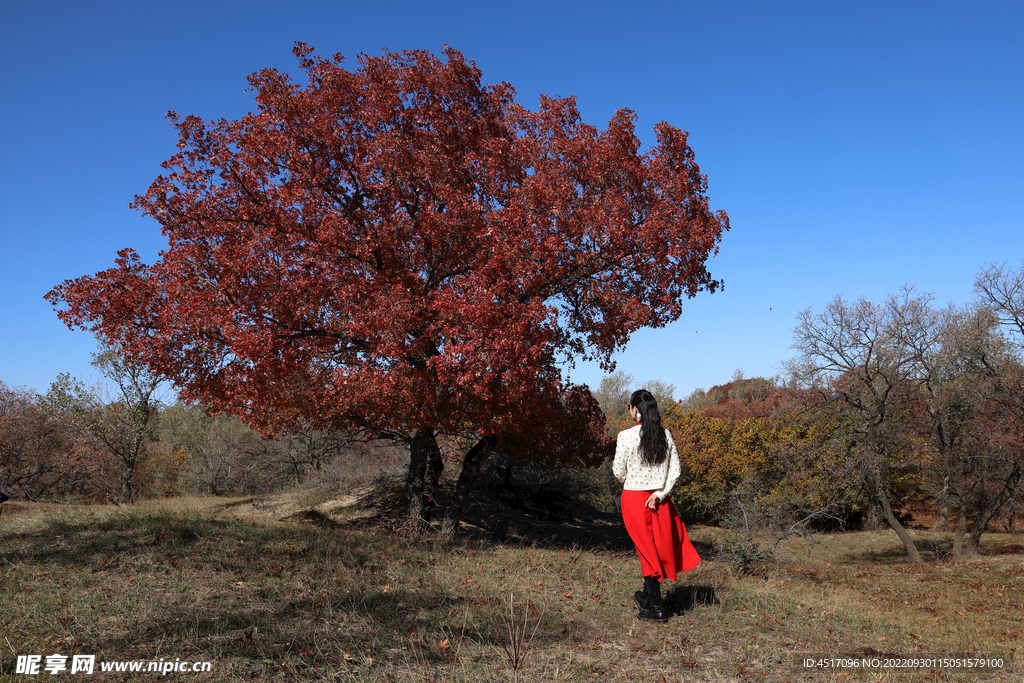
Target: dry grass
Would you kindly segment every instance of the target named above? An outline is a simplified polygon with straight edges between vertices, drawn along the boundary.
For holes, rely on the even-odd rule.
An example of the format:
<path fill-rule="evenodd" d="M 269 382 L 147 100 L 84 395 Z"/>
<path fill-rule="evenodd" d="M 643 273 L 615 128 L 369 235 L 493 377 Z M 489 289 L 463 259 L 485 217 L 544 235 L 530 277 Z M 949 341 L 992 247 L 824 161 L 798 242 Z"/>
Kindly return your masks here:
<path fill-rule="evenodd" d="M 1013 657 L 1020 673 L 1024 615 L 1024 569 L 1021 554 L 989 554 L 971 562 L 928 561 L 913 567 L 903 560 L 897 540 L 887 533 L 834 535 L 808 555 L 805 546 L 793 545 L 794 561 L 771 569 L 766 578 L 743 577 L 712 557 L 718 529 L 690 530 L 706 561 L 666 589 L 677 614 L 664 624 L 637 622 L 631 596 L 640 585 L 636 556 L 615 540 L 603 516 L 594 529 L 578 519 L 524 515 L 500 544 L 483 532 L 447 546 L 432 538 L 413 541 L 368 522 L 355 494 L 309 507 L 300 493 L 261 499 L 195 499 L 143 504 L 127 508 L 6 505 L 0 520 L 0 610 L 6 642 L 0 642 L 0 679 L 29 680 L 13 674 L 16 654 L 96 654 L 98 660 L 211 660 L 211 674 L 178 674 L 181 680 L 408 681 L 509 681 L 514 675 L 502 654 L 502 614 L 514 594 L 517 606 L 530 603 L 529 627 L 544 614 L 519 674 L 519 680 L 696 681 L 919 680 L 929 674 L 808 673 L 797 664 L 800 656 L 979 652 Z M 929 680 L 1022 680 L 1019 673 L 991 676 L 934 674 Z M 981 549 L 1024 544 L 1022 535 L 990 534 Z M 920 536 L 921 549 L 941 556 L 947 536 Z M 99 680 L 130 680 L 146 674 L 96 674 Z M 592 546 L 573 546 L 570 528 Z M 489 518 L 475 518 L 475 524 L 486 528 Z"/>

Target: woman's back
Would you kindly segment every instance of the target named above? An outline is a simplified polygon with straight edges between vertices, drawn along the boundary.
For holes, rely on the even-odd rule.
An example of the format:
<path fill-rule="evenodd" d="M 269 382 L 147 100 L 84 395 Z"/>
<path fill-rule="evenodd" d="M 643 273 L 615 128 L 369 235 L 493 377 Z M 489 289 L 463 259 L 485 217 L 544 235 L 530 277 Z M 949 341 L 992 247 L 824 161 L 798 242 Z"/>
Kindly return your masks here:
<path fill-rule="evenodd" d="M 624 490 L 643 490 L 655 492 L 662 501 L 671 490 L 679 476 L 679 463 L 678 454 L 670 432 L 662 427 L 667 447 L 667 453 L 662 462 L 653 464 L 646 463 L 640 452 L 641 438 L 641 425 L 621 431 L 618 435 L 615 456 L 613 462 L 613 474 L 618 480 L 624 482 Z"/>

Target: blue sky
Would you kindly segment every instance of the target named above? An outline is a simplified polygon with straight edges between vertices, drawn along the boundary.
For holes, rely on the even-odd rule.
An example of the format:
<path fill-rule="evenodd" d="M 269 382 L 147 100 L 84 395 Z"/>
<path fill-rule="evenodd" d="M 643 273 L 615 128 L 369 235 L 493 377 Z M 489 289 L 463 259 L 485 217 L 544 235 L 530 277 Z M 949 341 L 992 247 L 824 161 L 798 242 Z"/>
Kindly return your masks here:
<path fill-rule="evenodd" d="M 878 300 L 909 282 L 947 302 L 970 300 L 974 273 L 984 264 L 1024 258 L 1024 40 L 1024 2 L 671 2 L 659 3 L 565 2 L 218 2 L 38 2 L 4 4 L 0 35 L 0 321 L 0 382 L 44 392 L 60 372 L 95 379 L 89 360 L 96 346 L 89 333 L 65 329 L 42 296 L 56 283 L 112 266 L 117 249 L 131 246 L 152 263 L 163 244 L 157 224 L 126 207 L 136 193 L 143 193 L 174 149 L 175 137 L 164 112 L 236 119 L 254 106 L 244 77 L 266 66 L 297 72 L 291 49 L 296 40 L 313 45 L 320 54 L 344 53 L 353 69 L 358 53 L 379 54 L 383 48 L 440 50 L 447 43 L 478 63 L 487 82 L 510 81 L 523 104 L 534 108 L 539 94 L 575 95 L 585 121 L 602 127 L 618 107 L 634 109 L 644 143 L 653 142 L 652 126 L 662 119 L 688 131 L 697 161 L 709 178 L 712 208 L 727 210 L 733 226 L 709 270 L 726 283 L 724 291 L 687 302 L 681 320 L 665 328 L 638 332 L 617 362 L 639 380 L 658 379 L 675 384 L 678 396 L 728 380 L 737 367 L 749 376 L 774 374 L 789 352 L 796 313 L 840 295 Z M 602 374 L 595 366 L 579 365 L 570 379 L 596 386 Z"/>

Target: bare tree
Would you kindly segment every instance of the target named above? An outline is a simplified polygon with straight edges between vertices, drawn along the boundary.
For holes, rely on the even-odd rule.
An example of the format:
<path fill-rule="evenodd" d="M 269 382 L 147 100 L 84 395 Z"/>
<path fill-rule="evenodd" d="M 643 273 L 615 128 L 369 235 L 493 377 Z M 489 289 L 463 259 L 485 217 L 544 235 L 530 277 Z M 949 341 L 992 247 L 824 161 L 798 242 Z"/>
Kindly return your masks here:
<path fill-rule="evenodd" d="M 975 283 L 975 292 L 981 305 L 988 307 L 997 318 L 998 322 L 1006 329 L 1012 342 L 1020 352 L 1024 352 L 1024 261 L 1021 262 L 1021 271 L 1015 272 L 1009 269 L 1006 263 L 1000 264 L 990 264 L 982 268 L 976 276 Z"/>
<path fill-rule="evenodd" d="M 184 452 L 186 459 L 181 475 L 184 488 L 200 494 L 225 495 L 242 490 L 245 482 L 265 460 L 255 456 L 263 448 L 261 435 L 232 416 L 211 414 L 205 407 L 178 403 L 167 408 L 162 415 L 159 433 L 160 441 L 173 450 Z"/>
<path fill-rule="evenodd" d="M 629 421 L 629 415 L 627 406 L 634 380 L 633 376 L 620 370 L 602 378 L 598 388 L 593 394 L 606 418 L 606 434 L 611 437 L 621 426 Z"/>
<path fill-rule="evenodd" d="M 312 472 L 320 472 L 326 464 L 352 447 L 356 440 L 353 434 L 335 429 L 319 430 L 304 422 L 300 422 L 296 430 L 279 434 L 275 440 L 280 463 L 298 483 L 302 482 L 306 475 Z"/>
<path fill-rule="evenodd" d="M 935 528 L 945 528 L 951 506 L 957 508 L 958 520 L 953 549 L 957 555 L 971 556 L 976 553 L 981 536 L 991 520 L 1013 495 L 1020 466 L 1014 466 L 1011 444 L 1019 431 L 1020 420 L 1006 414 L 1007 407 L 1001 397 L 1003 378 L 1017 366 L 1011 346 L 999 328 L 999 322 L 990 309 L 976 305 L 957 307 L 951 305 L 943 309 L 928 309 L 905 327 L 915 331 L 902 339 L 917 359 L 915 377 L 924 409 L 922 416 L 934 450 L 939 478 L 935 492 L 941 509 Z M 973 519 L 974 526 L 964 548 L 964 539 L 968 518 Z"/>
<path fill-rule="evenodd" d="M 793 346 L 799 354 L 789 365 L 789 370 L 802 386 L 813 389 L 821 402 L 837 401 L 844 414 L 851 457 L 845 471 L 836 474 L 848 479 L 851 485 L 860 485 L 867 496 L 876 502 L 885 521 L 899 537 L 911 561 L 920 561 L 920 556 L 909 534 L 893 512 L 893 479 L 916 468 L 910 441 L 913 434 L 905 428 L 903 409 L 909 393 L 914 391 L 914 376 L 920 359 L 908 339 L 927 334 L 923 319 L 932 297 L 918 295 L 909 287 L 900 294 L 891 296 L 881 306 L 862 299 L 853 304 L 837 296 L 818 315 L 807 309 L 799 315 L 800 324 L 795 328 Z"/>
<path fill-rule="evenodd" d="M 627 406 L 632 392 L 638 389 L 645 389 L 653 395 L 663 413 L 676 403 L 674 396 L 675 386 L 662 380 L 653 379 L 637 384 L 633 375 L 620 371 L 603 377 L 597 390 L 592 392 L 606 418 L 606 435 L 612 436 L 625 425 L 632 423 Z"/>
<path fill-rule="evenodd" d="M 66 373 L 59 376 L 43 400 L 44 405 L 51 411 L 63 414 L 75 427 L 80 440 L 104 451 L 113 457 L 117 470 L 117 482 L 106 482 L 106 493 L 113 502 L 121 504 L 133 501 L 137 494 L 133 480 L 137 466 L 145 458 L 147 446 L 152 439 L 155 422 L 162 404 L 159 389 L 166 384 L 163 378 L 149 372 L 145 367 L 125 361 L 117 349 L 100 339 L 101 350 L 93 355 L 92 364 L 113 386 L 109 389 L 100 384 L 91 388 Z"/>
<path fill-rule="evenodd" d="M 979 511 L 967 547 L 967 554 L 973 554 L 981 534 L 999 511 L 1019 495 L 1021 478 L 1024 473 L 1024 260 L 1019 271 L 1014 271 L 1005 264 L 990 264 L 979 270 L 975 280 L 976 303 L 981 309 L 979 316 L 987 321 L 990 328 L 998 327 L 1002 335 L 977 335 L 967 338 L 971 343 L 965 356 L 971 373 L 984 380 L 976 383 L 977 388 L 985 392 L 985 418 L 980 427 L 986 447 L 976 458 L 977 469 L 984 474 L 970 492 L 975 506 Z M 958 537 L 963 534 L 958 524 Z"/>
<path fill-rule="evenodd" d="M 836 399 L 849 417 L 849 435 L 855 444 L 853 464 L 882 510 L 884 518 L 900 537 L 912 559 L 917 553 L 892 511 L 892 494 L 886 483 L 902 474 L 915 474 L 916 461 L 931 464 L 933 490 L 941 508 L 937 527 L 945 525 L 950 509 L 956 507 L 958 523 L 953 547 L 958 555 L 974 556 L 987 525 L 1016 494 L 1024 465 L 1020 446 L 1024 415 L 1024 378 L 1019 357 L 1024 345 L 1006 334 L 1024 334 L 1024 276 L 1011 277 L 1003 268 L 989 267 L 979 278 L 978 290 L 985 298 L 972 306 L 936 308 L 932 296 L 906 288 L 880 306 L 861 300 L 854 306 L 837 297 L 821 315 L 802 314 L 794 345 L 801 353 L 790 369 L 804 384 L 817 386 L 822 400 Z M 968 520 L 974 523 L 969 537 L 966 533 Z"/>

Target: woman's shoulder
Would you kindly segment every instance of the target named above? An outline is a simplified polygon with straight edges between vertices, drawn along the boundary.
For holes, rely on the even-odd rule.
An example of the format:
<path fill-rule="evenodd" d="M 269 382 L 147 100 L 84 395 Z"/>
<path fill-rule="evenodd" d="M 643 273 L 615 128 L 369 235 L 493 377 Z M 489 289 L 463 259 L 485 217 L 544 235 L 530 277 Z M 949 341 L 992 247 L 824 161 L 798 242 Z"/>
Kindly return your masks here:
<path fill-rule="evenodd" d="M 628 429 L 623 430 L 618 433 L 619 438 L 626 436 L 639 435 L 640 427 L 639 423 L 637 425 Z"/>

